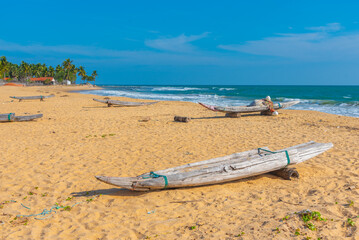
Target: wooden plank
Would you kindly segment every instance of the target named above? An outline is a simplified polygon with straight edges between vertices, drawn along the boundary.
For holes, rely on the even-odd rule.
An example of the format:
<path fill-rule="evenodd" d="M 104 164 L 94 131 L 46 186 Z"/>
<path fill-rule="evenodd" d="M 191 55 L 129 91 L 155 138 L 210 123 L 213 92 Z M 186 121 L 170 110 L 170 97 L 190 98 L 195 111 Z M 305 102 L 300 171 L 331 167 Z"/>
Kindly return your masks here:
<path fill-rule="evenodd" d="M 260 114 L 263 115 L 272 116 L 273 114 L 273 112 L 269 110 L 265 110 L 267 111 L 261 111 Z"/>
<path fill-rule="evenodd" d="M 299 178 L 299 174 L 297 170 L 294 168 L 285 168 L 277 170 L 269 173 L 280 177 L 286 180 L 291 180 L 291 178 Z"/>
<path fill-rule="evenodd" d="M 188 117 L 175 116 L 174 119 L 174 121 L 179 122 L 186 122 L 186 123 L 190 121 L 191 119 L 192 118 Z"/>

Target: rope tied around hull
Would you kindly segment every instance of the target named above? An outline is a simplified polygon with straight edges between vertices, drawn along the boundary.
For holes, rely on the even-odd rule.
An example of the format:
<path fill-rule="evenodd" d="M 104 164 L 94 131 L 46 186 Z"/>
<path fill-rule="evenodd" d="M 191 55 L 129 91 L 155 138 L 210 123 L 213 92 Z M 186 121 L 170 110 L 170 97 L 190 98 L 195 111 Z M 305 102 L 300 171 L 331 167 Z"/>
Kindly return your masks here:
<path fill-rule="evenodd" d="M 274 103 L 270 100 L 266 98 L 263 98 L 265 99 L 261 99 L 263 100 L 263 104 L 268 107 L 268 110 L 273 113 L 275 110 L 273 104 Z"/>
<path fill-rule="evenodd" d="M 11 118 L 11 116 L 15 113 L 9 113 L 8 116 L 8 121 L 12 121 Z"/>
<path fill-rule="evenodd" d="M 260 152 L 261 150 L 272 154 L 278 153 L 285 152 L 287 160 L 287 165 L 289 165 L 291 163 L 288 151 L 287 150 L 281 151 L 272 151 L 261 148 L 258 148 L 258 153 L 260 156 Z"/>
<path fill-rule="evenodd" d="M 164 188 L 167 188 L 168 184 L 168 181 L 167 176 L 163 175 L 161 175 L 157 174 L 152 171 L 151 170 L 149 177 L 142 177 L 143 179 L 154 178 L 158 178 L 163 177 L 165 182 L 165 184 Z"/>

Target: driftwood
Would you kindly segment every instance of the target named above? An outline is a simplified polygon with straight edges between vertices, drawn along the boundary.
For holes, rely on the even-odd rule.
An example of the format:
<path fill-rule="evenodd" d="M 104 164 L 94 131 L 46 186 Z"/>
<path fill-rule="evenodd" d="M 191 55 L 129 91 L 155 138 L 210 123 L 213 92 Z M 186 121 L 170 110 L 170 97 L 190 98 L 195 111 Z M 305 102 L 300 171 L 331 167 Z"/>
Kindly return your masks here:
<path fill-rule="evenodd" d="M 140 122 L 147 122 L 151 120 L 151 118 L 149 117 L 144 117 L 141 119 L 137 121 Z"/>
<path fill-rule="evenodd" d="M 267 111 L 261 111 L 260 113 L 261 115 L 265 115 L 269 116 L 273 115 L 273 112 L 269 110 L 265 110 Z"/>
<path fill-rule="evenodd" d="M 240 118 L 241 117 L 241 113 L 232 112 L 234 113 L 230 112 L 232 113 L 226 113 L 225 116 L 231 118 Z"/>
<path fill-rule="evenodd" d="M 175 188 L 206 185 L 227 182 L 261 174 L 271 172 L 285 168 L 289 165 L 297 164 L 316 156 L 330 149 L 334 145 L 331 143 L 323 143 L 310 142 L 291 147 L 274 152 L 269 151 L 268 148 L 261 148 L 199 162 L 192 163 L 176 167 L 143 174 L 136 177 L 116 177 L 96 176 L 97 179 L 106 183 L 137 191 L 142 191 L 157 190 L 167 188 Z"/>
<path fill-rule="evenodd" d="M 297 170 L 294 168 L 285 168 L 271 172 L 270 173 L 274 175 L 278 176 L 286 180 L 291 180 L 291 178 L 299 178 L 299 174 Z"/>
<path fill-rule="evenodd" d="M 175 116 L 174 119 L 174 121 L 179 122 L 188 122 L 192 119 L 189 117 L 185 117 Z"/>
<path fill-rule="evenodd" d="M 260 112 L 264 112 L 269 110 L 267 106 L 239 106 L 227 107 L 215 106 L 202 103 L 198 103 L 202 106 L 210 110 L 215 111 L 227 113 L 241 113 Z M 299 103 L 299 101 L 292 101 L 288 102 L 273 104 L 273 107 L 275 110 L 289 107 Z"/>
<path fill-rule="evenodd" d="M 20 103 L 22 100 L 27 100 L 40 99 L 40 101 L 43 101 L 43 99 L 53 97 L 56 95 L 51 95 L 45 96 L 39 95 L 41 96 L 21 96 L 23 97 L 10 96 L 10 98 L 17 99 L 19 100 Z"/>
<path fill-rule="evenodd" d="M 0 114 L 0 122 L 12 122 L 29 121 L 43 117 L 43 114 L 28 115 L 20 116 L 15 116 L 15 113 L 9 113 L 7 114 Z"/>
<path fill-rule="evenodd" d="M 93 100 L 99 102 L 104 103 L 108 105 L 108 107 L 110 107 L 114 105 L 121 106 L 128 106 L 126 107 L 134 106 L 138 106 L 151 105 L 156 103 L 158 102 L 130 102 L 114 100 L 106 99 L 105 100 L 97 99 L 94 98 Z"/>

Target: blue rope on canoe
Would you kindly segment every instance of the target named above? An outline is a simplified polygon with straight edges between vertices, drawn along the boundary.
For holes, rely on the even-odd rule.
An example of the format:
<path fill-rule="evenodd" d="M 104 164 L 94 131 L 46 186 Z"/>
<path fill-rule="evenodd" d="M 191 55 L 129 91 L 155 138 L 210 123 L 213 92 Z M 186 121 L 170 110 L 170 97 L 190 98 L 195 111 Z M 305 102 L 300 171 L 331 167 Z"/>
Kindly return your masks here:
<path fill-rule="evenodd" d="M 278 153 L 285 152 L 287 160 L 287 165 L 291 164 L 290 163 L 290 159 L 289 154 L 287 150 L 281 151 L 276 151 L 278 152 L 267 150 L 262 148 L 258 148 L 258 153 L 259 155 L 261 150 L 272 154 Z"/>
<path fill-rule="evenodd" d="M 149 177 L 143 177 L 143 179 L 152 178 L 156 178 L 163 177 L 165 182 L 165 184 L 164 188 L 166 188 L 168 185 L 168 181 L 167 176 L 163 175 L 161 175 L 157 174 L 152 171 L 151 170 Z"/>
<path fill-rule="evenodd" d="M 8 116 L 8 121 L 11 121 L 11 117 L 13 113 L 9 113 Z"/>

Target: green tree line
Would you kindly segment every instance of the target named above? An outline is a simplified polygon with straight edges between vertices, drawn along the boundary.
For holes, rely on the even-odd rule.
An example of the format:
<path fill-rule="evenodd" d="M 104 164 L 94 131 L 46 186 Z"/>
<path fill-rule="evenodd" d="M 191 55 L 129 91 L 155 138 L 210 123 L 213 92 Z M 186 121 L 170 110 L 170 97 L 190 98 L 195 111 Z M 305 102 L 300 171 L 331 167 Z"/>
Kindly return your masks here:
<path fill-rule="evenodd" d="M 91 81 L 95 82 L 97 76 L 97 71 L 93 71 L 91 75 L 87 75 L 87 74 L 83 66 L 76 67 L 71 59 L 66 59 L 63 63 L 58 65 L 55 67 L 44 64 L 39 63 L 35 64 L 30 64 L 23 61 L 19 64 L 15 64 L 8 61 L 5 56 L 0 56 L 0 79 L 3 78 L 17 79 L 18 81 L 23 82 L 29 81 L 30 78 L 37 77 L 53 77 L 57 82 L 61 83 L 66 80 L 70 80 L 73 84 L 79 76 L 82 82 L 87 82 Z"/>

